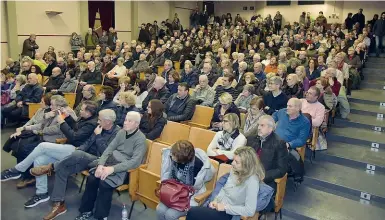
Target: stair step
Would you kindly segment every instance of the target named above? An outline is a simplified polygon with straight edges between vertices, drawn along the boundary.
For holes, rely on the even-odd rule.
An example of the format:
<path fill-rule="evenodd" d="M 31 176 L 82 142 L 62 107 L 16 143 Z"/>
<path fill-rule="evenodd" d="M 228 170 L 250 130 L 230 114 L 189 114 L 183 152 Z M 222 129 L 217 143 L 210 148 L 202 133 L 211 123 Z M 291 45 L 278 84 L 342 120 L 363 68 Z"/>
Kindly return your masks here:
<path fill-rule="evenodd" d="M 377 118 L 377 114 L 380 113 L 385 114 L 385 107 L 382 107 L 378 105 L 362 104 L 363 103 L 350 102 L 351 113 L 363 115 L 369 115 L 376 116 Z"/>
<path fill-rule="evenodd" d="M 383 74 L 385 71 L 384 69 L 376 68 L 365 68 L 362 70 L 364 74 Z"/>
<path fill-rule="evenodd" d="M 385 83 L 381 82 L 370 82 L 365 81 L 361 82 L 360 88 L 363 89 L 367 89 L 365 88 L 372 89 L 381 90 L 385 90 Z"/>
<path fill-rule="evenodd" d="M 335 194 L 316 189 L 302 184 L 295 193 L 291 189 L 286 190 L 286 194 L 284 202 L 284 210 L 292 210 L 297 213 L 315 219 L 326 220 L 341 220 L 364 219 L 379 219 L 385 215 L 385 209 L 373 205 L 363 204 L 357 201 L 339 196 Z"/>
<path fill-rule="evenodd" d="M 385 63 L 377 62 L 368 62 L 366 63 L 365 64 L 365 68 L 374 68 L 379 69 L 383 68 L 384 64 Z"/>
<path fill-rule="evenodd" d="M 361 90 L 353 90 L 352 92 L 352 96 L 353 100 L 355 100 L 359 99 L 364 101 L 364 102 L 376 104 L 377 102 L 379 106 L 380 101 L 381 102 L 385 102 L 385 90 L 368 89 L 365 89 Z"/>
<path fill-rule="evenodd" d="M 328 141 L 328 149 L 324 151 L 320 151 L 316 152 L 316 160 L 321 161 L 325 160 L 329 162 L 356 168 L 367 169 L 367 164 L 376 165 L 376 170 L 385 174 L 385 150 L 380 149 L 376 152 L 371 150 L 371 149 L 352 144 L 348 144 L 340 142 Z"/>
<path fill-rule="evenodd" d="M 385 183 L 385 176 L 379 172 L 372 174 L 366 172 L 366 169 L 358 169 L 337 164 L 331 163 L 324 161 L 314 161 L 313 164 L 306 162 L 305 165 L 306 172 L 305 177 L 306 184 L 311 185 L 315 185 L 334 190 L 339 191 L 342 193 L 357 197 L 359 199 L 361 195 L 361 192 L 369 193 L 371 196 L 371 200 L 385 205 L 385 190 L 383 190 L 383 183 Z"/>
<path fill-rule="evenodd" d="M 383 132 L 372 131 L 370 130 L 359 128 L 346 127 L 342 127 L 336 124 L 330 129 L 330 131 L 328 134 L 328 140 L 341 142 L 349 144 L 355 144 L 364 147 L 370 148 L 372 147 L 372 143 L 377 143 L 379 144 L 379 148 L 385 148 L 385 136 Z"/>
<path fill-rule="evenodd" d="M 373 116 L 369 115 L 362 115 L 358 114 L 350 113 L 347 119 L 336 118 L 335 120 L 338 125 L 341 125 L 354 127 L 367 129 L 374 130 L 374 127 L 379 127 L 384 128 L 385 126 L 385 119 L 383 118 L 377 118 L 377 115 Z M 382 128 L 381 131 L 383 130 Z"/>

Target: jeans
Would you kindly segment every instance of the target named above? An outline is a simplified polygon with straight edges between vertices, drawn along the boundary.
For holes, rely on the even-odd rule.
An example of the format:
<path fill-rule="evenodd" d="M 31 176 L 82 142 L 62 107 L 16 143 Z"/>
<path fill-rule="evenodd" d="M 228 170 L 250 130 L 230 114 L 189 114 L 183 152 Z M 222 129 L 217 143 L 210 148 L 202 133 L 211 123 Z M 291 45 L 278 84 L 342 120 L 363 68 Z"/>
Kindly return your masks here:
<path fill-rule="evenodd" d="M 81 213 L 94 211 L 93 210 L 95 206 L 94 218 L 98 219 L 108 217 L 110 210 L 112 201 L 112 197 L 114 188 L 104 181 L 99 179 L 94 176 L 94 174 L 90 174 L 87 178 L 87 181 L 85 191 L 82 197 L 81 204 L 79 211 Z"/>
<path fill-rule="evenodd" d="M 171 208 L 169 208 L 162 203 L 160 202 L 156 208 L 157 219 L 160 220 L 178 220 L 180 216 L 181 217 L 184 216 L 188 213 L 184 212 L 181 212 Z"/>
<path fill-rule="evenodd" d="M 212 209 L 208 207 L 203 207 L 200 206 L 196 207 L 191 207 L 187 214 L 186 220 L 193 220 L 208 219 L 212 219 L 231 220 L 233 216 L 228 214 L 224 211 L 218 211 L 214 209 Z"/>
<path fill-rule="evenodd" d="M 376 54 L 378 55 L 380 54 L 380 50 L 383 49 L 384 49 L 385 44 L 384 40 L 385 42 L 385 36 L 375 36 L 376 48 Z"/>
<path fill-rule="evenodd" d="M 33 163 L 35 167 L 45 165 L 59 161 L 68 156 L 75 150 L 74 146 L 67 144 L 59 144 L 44 142 L 38 145 L 22 162 L 18 163 L 15 167 L 18 171 L 23 172 L 27 170 Z M 48 192 L 47 175 L 43 175 L 36 178 L 36 194 L 43 194 Z"/>
<path fill-rule="evenodd" d="M 57 202 L 64 201 L 67 184 L 68 177 L 71 175 L 88 169 L 88 164 L 93 161 L 97 159 L 97 157 L 93 155 L 83 151 L 79 150 L 75 150 L 73 153 L 62 160 L 57 162 L 54 164 L 55 174 L 55 178 L 53 191 L 51 197 L 53 202 Z"/>

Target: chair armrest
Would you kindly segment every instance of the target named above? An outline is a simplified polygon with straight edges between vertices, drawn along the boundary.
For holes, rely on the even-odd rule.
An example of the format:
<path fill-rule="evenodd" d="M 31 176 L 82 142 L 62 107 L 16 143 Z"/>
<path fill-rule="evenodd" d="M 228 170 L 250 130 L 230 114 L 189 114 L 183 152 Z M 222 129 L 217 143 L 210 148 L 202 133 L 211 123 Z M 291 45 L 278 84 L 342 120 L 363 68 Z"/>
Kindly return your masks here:
<path fill-rule="evenodd" d="M 56 143 L 59 144 L 65 144 L 67 142 L 67 138 L 58 138 L 57 140 L 56 138 Z"/>
<path fill-rule="evenodd" d="M 192 122 L 188 121 L 188 123 L 187 124 L 193 127 L 196 127 L 204 129 L 208 129 L 210 127 L 210 123 L 209 125 L 205 125 Z"/>
<path fill-rule="evenodd" d="M 275 179 L 274 181 L 278 184 L 285 180 L 285 175 L 284 177 Z"/>
<path fill-rule="evenodd" d="M 202 202 L 204 201 L 211 195 L 212 191 L 213 190 L 209 190 L 205 191 L 205 192 L 194 197 L 194 199 L 197 203 L 201 205 Z"/>
<path fill-rule="evenodd" d="M 161 183 L 161 180 L 157 180 L 159 181 L 156 181 L 157 187 L 159 187 Z"/>
<path fill-rule="evenodd" d="M 88 170 L 85 170 L 80 173 L 85 176 L 89 176 L 90 174 Z"/>

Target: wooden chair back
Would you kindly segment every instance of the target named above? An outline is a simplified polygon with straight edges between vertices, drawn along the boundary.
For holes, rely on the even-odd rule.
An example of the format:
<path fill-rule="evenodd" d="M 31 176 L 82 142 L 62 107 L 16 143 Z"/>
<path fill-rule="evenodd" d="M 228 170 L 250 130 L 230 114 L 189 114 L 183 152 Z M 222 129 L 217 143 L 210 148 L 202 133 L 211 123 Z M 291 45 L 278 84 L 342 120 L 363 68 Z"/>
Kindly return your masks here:
<path fill-rule="evenodd" d="M 28 103 L 28 116 L 30 120 L 41 107 L 41 104 L 39 103 Z"/>
<path fill-rule="evenodd" d="M 204 129 L 208 129 L 210 126 L 211 121 L 214 113 L 214 108 L 198 105 L 197 105 L 195 109 L 194 114 L 192 118 L 188 123 L 190 126 L 204 128 Z"/>
<path fill-rule="evenodd" d="M 73 109 L 75 103 L 76 97 L 76 93 L 64 93 L 64 97 L 68 103 L 68 106 Z"/>
<path fill-rule="evenodd" d="M 302 146 L 304 147 L 297 148 L 297 150 L 303 162 L 305 160 L 305 156 L 306 146 Z"/>
<path fill-rule="evenodd" d="M 155 141 L 160 142 L 164 144 L 171 145 L 175 143 L 176 141 L 181 140 L 188 140 L 190 130 L 190 126 L 176 122 L 168 121 L 161 134 L 160 138 Z"/>
<path fill-rule="evenodd" d="M 279 179 L 275 179 L 275 181 L 277 184 L 277 188 L 275 200 L 275 212 L 278 213 L 283 206 L 283 202 L 285 194 L 286 188 L 287 178 L 287 174 L 285 174 L 282 178 Z"/>
<path fill-rule="evenodd" d="M 240 122 L 241 120 L 240 128 L 243 129 L 245 125 L 246 115 L 245 113 L 240 113 Z"/>
<path fill-rule="evenodd" d="M 164 66 L 158 66 L 158 75 L 161 76 L 162 76 L 162 72 L 164 71 Z"/>
<path fill-rule="evenodd" d="M 188 140 L 192 143 L 195 148 L 199 148 L 205 151 L 206 152 L 209 145 L 213 139 L 216 133 L 212 131 L 196 127 L 191 127 Z"/>
<path fill-rule="evenodd" d="M 153 173 L 160 175 L 161 169 L 161 152 L 163 148 L 167 148 L 170 146 L 161 143 L 155 142 L 153 142 L 151 146 L 151 150 L 149 152 L 147 166 L 147 170 Z"/>
<path fill-rule="evenodd" d="M 174 61 L 174 68 L 178 73 L 180 70 L 180 62 L 178 61 Z"/>

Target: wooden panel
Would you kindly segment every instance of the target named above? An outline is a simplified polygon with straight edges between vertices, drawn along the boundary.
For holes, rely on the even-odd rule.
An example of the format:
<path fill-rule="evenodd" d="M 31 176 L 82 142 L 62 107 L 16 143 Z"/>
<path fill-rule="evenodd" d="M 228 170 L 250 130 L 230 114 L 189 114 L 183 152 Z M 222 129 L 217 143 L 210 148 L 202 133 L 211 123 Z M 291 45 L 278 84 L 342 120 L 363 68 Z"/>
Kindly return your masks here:
<path fill-rule="evenodd" d="M 141 201 L 143 197 L 144 198 L 146 199 L 151 203 L 155 204 L 159 203 L 159 198 L 156 197 L 155 193 L 155 189 L 157 189 L 157 181 L 160 180 L 160 176 L 153 173 L 149 172 L 146 170 L 141 168 L 140 170 L 139 168 L 139 184 L 137 194 L 140 198 Z"/>
<path fill-rule="evenodd" d="M 161 134 L 160 138 L 156 140 L 156 141 L 171 145 L 175 143 L 176 141 L 181 140 L 188 140 L 190 130 L 190 126 L 176 122 L 168 121 Z"/>
<path fill-rule="evenodd" d="M 275 212 L 279 212 L 279 211 L 283 206 L 283 202 L 285 194 L 286 188 L 287 178 L 287 174 L 285 174 L 285 176 L 279 179 L 276 179 L 275 181 L 277 184 L 277 188 L 275 200 Z"/>
<path fill-rule="evenodd" d="M 192 143 L 195 148 L 199 148 L 205 151 L 206 153 L 207 149 L 207 148 L 214 137 L 216 133 L 212 131 L 200 128 L 195 127 L 191 127 L 188 140 Z"/>
<path fill-rule="evenodd" d="M 31 119 L 37 111 L 41 108 L 41 104 L 39 103 L 28 103 L 28 117 Z"/>
<path fill-rule="evenodd" d="M 64 97 L 67 101 L 70 108 L 73 108 L 75 103 L 76 97 L 76 93 L 64 93 Z"/>
<path fill-rule="evenodd" d="M 224 175 L 230 172 L 232 167 L 230 164 L 227 164 L 224 163 L 220 164 L 218 172 L 217 179 L 218 180 Z"/>
<path fill-rule="evenodd" d="M 164 66 L 159 66 L 158 69 L 158 75 L 161 76 L 162 76 L 162 72 L 164 71 Z"/>
<path fill-rule="evenodd" d="M 147 170 L 158 175 L 160 175 L 161 167 L 161 152 L 163 148 L 167 148 L 168 146 L 164 144 L 156 142 L 155 141 L 152 145 L 148 160 Z"/>
<path fill-rule="evenodd" d="M 197 105 L 193 116 L 191 120 L 188 124 L 191 126 L 198 127 L 206 128 L 206 129 L 210 127 L 210 124 L 214 113 L 214 109 L 213 108 L 199 105 Z"/>

